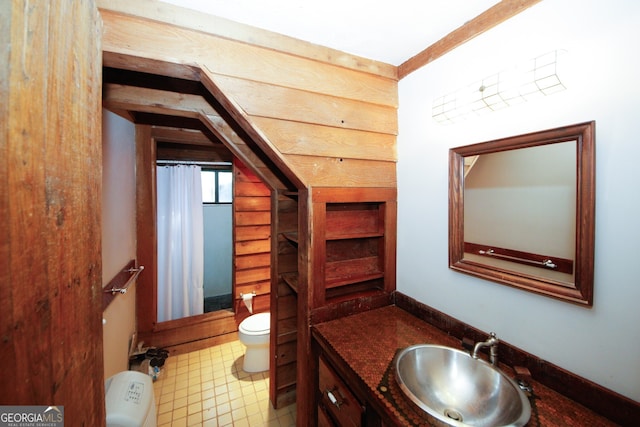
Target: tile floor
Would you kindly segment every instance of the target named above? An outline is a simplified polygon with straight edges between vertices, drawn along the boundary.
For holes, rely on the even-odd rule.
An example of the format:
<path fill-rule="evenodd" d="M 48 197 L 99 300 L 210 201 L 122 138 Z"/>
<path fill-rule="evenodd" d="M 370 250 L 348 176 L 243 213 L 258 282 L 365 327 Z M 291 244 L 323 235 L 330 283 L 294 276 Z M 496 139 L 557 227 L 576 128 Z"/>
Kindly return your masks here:
<path fill-rule="evenodd" d="M 154 384 L 154 393 L 156 401 L 158 427 L 193 426 L 247 426 L 288 427 L 295 426 L 296 415 L 295 404 L 276 410 L 271 406 L 268 395 L 269 383 L 268 372 L 249 374 L 241 370 L 245 347 L 238 341 L 234 341 L 206 349 L 176 356 L 170 356 L 166 361 L 159 378 Z"/>

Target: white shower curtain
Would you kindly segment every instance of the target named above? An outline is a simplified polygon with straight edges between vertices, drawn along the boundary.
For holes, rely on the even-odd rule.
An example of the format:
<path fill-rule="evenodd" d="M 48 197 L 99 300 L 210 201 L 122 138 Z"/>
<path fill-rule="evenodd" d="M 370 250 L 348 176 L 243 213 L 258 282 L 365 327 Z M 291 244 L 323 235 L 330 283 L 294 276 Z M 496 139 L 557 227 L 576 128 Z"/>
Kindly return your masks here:
<path fill-rule="evenodd" d="M 157 201 L 158 273 L 158 308 L 157 312 L 158 322 L 171 320 L 203 313 L 204 300 L 203 285 L 204 258 L 203 253 L 203 214 L 201 180 L 201 168 L 197 165 L 157 166 Z"/>

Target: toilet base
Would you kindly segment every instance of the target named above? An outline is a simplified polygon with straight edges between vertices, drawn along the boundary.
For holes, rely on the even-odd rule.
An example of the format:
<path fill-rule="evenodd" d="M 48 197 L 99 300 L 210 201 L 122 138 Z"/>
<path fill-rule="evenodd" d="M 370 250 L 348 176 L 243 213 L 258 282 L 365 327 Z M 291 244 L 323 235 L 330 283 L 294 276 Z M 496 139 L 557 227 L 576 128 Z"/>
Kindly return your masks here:
<path fill-rule="evenodd" d="M 242 370 L 248 373 L 254 373 L 261 372 L 269 370 L 269 345 L 265 346 L 247 347 L 244 357 L 243 365 Z"/>

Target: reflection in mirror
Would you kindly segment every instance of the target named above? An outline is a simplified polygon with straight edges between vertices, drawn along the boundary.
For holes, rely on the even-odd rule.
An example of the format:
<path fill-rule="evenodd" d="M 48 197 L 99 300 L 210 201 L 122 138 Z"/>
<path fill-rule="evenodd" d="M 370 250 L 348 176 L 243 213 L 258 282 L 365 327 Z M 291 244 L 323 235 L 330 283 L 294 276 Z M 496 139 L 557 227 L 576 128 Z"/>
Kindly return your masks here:
<path fill-rule="evenodd" d="M 594 122 L 582 124 L 456 148 L 450 150 L 450 267 L 455 270 L 584 305 L 592 306 L 594 211 Z"/>

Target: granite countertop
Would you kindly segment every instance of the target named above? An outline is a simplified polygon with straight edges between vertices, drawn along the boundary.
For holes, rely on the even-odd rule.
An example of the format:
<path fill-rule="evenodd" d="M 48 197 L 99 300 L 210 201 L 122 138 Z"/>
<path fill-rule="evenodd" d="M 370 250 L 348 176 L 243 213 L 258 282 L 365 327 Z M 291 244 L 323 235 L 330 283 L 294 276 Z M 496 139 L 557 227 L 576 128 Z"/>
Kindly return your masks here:
<path fill-rule="evenodd" d="M 439 344 L 461 349 L 460 341 L 395 306 L 388 306 L 323 323 L 314 326 L 316 333 L 351 369 L 366 385 L 370 392 L 369 399 L 376 399 L 378 406 L 385 408 L 386 414 L 400 425 L 411 426 L 440 426 L 437 420 L 418 410 L 400 391 L 394 376 L 392 361 L 399 350 L 411 345 L 423 343 Z M 527 426 L 566 426 L 570 427 L 595 426 L 616 426 L 612 422 L 581 405 L 538 383 L 533 380 L 532 416 Z M 503 365 L 499 367 L 510 376 L 514 373 L 510 367 Z"/>

